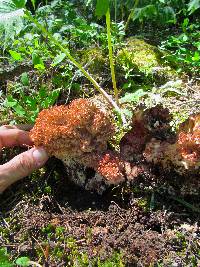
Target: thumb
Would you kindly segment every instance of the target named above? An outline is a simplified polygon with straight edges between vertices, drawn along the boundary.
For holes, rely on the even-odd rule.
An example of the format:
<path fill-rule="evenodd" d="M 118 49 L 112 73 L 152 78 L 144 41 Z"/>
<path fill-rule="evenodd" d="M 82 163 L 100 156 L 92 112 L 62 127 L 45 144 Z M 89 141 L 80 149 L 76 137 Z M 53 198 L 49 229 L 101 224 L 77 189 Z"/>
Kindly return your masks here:
<path fill-rule="evenodd" d="M 31 149 L 18 155 L 8 162 L 1 166 L 0 167 L 0 192 L 4 191 L 7 187 L 16 181 L 30 174 L 35 170 L 43 166 L 47 160 L 48 156 L 46 152 L 43 148 L 33 148 Z"/>

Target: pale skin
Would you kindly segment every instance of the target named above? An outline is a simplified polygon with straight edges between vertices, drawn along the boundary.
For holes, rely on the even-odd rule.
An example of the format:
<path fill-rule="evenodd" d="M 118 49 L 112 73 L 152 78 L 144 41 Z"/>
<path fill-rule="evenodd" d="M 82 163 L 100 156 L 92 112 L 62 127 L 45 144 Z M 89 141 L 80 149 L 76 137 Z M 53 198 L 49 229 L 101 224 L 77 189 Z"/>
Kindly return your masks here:
<path fill-rule="evenodd" d="M 0 154 L 2 149 L 6 147 L 25 146 L 28 150 L 16 156 L 8 162 L 0 166 L 0 193 L 4 191 L 12 184 L 17 181 L 31 174 L 34 170 L 38 169 L 44 165 L 48 158 L 46 151 L 42 148 L 30 147 L 34 145 L 33 144 L 29 136 L 29 131 L 32 127 L 29 125 L 24 125 L 12 126 L 6 125 L 0 127 Z"/>

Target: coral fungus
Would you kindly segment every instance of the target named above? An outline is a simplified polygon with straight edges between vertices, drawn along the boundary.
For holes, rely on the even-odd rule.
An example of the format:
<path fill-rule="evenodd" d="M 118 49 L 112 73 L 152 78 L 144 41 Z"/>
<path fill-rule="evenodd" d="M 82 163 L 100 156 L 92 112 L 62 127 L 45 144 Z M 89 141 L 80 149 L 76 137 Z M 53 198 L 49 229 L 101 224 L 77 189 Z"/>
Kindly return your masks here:
<path fill-rule="evenodd" d="M 114 127 L 106 113 L 101 110 L 91 101 L 83 99 L 79 99 L 73 101 L 69 106 L 56 106 L 46 110 L 41 111 L 32 130 L 30 135 L 36 146 L 43 146 L 51 156 L 53 155 L 60 159 L 68 166 L 75 162 L 94 169 L 101 174 L 105 178 L 107 182 L 115 184 L 123 181 L 124 177 L 122 173 L 123 168 L 123 164 L 117 156 L 108 151 L 104 153 L 107 148 L 107 142 L 114 131 Z"/>
<path fill-rule="evenodd" d="M 150 181 L 154 175 L 149 172 L 152 165 L 158 165 L 165 169 L 169 170 L 174 169 L 181 174 L 184 175 L 190 171 L 198 172 L 200 164 L 200 114 L 191 117 L 184 123 L 180 127 L 176 135 L 172 133 L 170 125 L 171 117 L 168 110 L 160 106 L 156 106 L 146 110 L 138 110 L 135 114 L 132 121 L 132 128 L 129 132 L 125 134 L 120 143 L 120 152 L 112 151 L 107 148 L 107 143 L 114 133 L 114 126 L 111 121 L 109 113 L 106 107 L 101 108 L 101 103 L 96 100 L 76 99 L 66 106 L 57 106 L 41 111 L 32 130 L 30 135 L 36 146 L 43 146 L 49 154 L 55 156 L 64 162 L 69 175 L 74 182 L 90 190 L 95 190 L 100 193 L 105 189 L 105 184 L 118 184 L 124 181 L 137 181 L 136 177 L 146 177 Z M 86 166 L 96 171 L 95 175 L 89 179 L 84 172 Z"/>
<path fill-rule="evenodd" d="M 130 161 L 145 158 L 147 162 L 150 162 L 156 164 L 160 164 L 164 167 L 169 169 L 175 166 L 175 169 L 180 173 L 184 174 L 187 169 L 198 168 L 200 164 L 200 115 L 191 116 L 188 120 L 181 124 L 178 132 L 175 136 L 171 131 L 170 123 L 171 119 L 168 109 L 163 108 L 159 105 L 154 107 L 141 112 L 141 110 L 137 111 L 133 118 L 132 128 L 122 139 L 120 143 L 120 152 L 124 159 Z"/>
<path fill-rule="evenodd" d="M 30 135 L 36 146 L 43 146 L 51 156 L 53 155 L 61 159 L 67 157 L 80 159 L 87 153 L 97 152 L 106 150 L 108 140 L 112 135 L 114 128 L 108 116 L 87 99 L 77 99 L 67 106 L 56 106 L 49 109 L 46 109 L 40 112 L 35 125 Z"/>
<path fill-rule="evenodd" d="M 145 148 L 146 143 L 153 137 L 159 137 L 159 139 L 166 138 L 170 131 L 169 123 L 171 119 L 171 115 L 169 113 L 168 109 L 165 109 L 158 105 L 158 106 L 153 107 L 144 111 L 142 110 L 138 110 L 133 117 L 132 124 L 132 128 L 129 132 L 125 134 L 120 143 L 120 152 L 126 160 L 140 159 L 142 157 L 142 153 Z"/>
<path fill-rule="evenodd" d="M 195 116 L 191 116 L 187 121 L 180 125 L 179 130 L 177 134 L 177 141 L 171 144 L 165 141 L 157 140 L 153 138 L 151 141 L 146 144 L 145 150 L 143 154 L 147 161 L 155 163 L 161 163 L 165 167 L 169 167 L 175 166 L 175 170 L 182 174 L 184 174 L 187 170 L 198 169 L 200 165 L 200 116 L 199 114 Z"/>
<path fill-rule="evenodd" d="M 197 168 L 200 164 L 200 114 L 196 114 L 198 115 L 192 116 L 185 122 L 181 125 L 180 126 L 178 134 L 178 140 L 177 140 L 179 152 L 182 158 L 182 162 L 184 163 L 186 168 L 194 167 Z"/>
<path fill-rule="evenodd" d="M 102 155 L 97 163 L 97 167 L 96 168 L 97 172 L 103 176 L 107 181 L 107 183 L 114 184 L 118 184 L 123 181 L 125 180 L 124 172 L 124 168 L 125 168 L 123 160 L 115 153 L 110 151 L 106 151 L 108 152 L 103 155 Z"/>

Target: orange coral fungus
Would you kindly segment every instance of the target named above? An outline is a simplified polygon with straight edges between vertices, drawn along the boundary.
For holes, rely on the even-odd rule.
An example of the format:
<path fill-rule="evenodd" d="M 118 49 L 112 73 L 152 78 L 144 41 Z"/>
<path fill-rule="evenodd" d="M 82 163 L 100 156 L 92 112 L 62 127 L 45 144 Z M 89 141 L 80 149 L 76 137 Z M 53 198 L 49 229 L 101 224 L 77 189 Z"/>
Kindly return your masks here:
<path fill-rule="evenodd" d="M 92 168 L 105 178 L 105 182 L 109 184 L 116 184 L 124 180 L 124 176 L 122 172 L 124 166 L 117 153 L 115 154 L 110 151 L 107 151 L 107 142 L 114 131 L 114 127 L 106 113 L 101 110 L 91 101 L 83 99 L 79 99 L 73 101 L 69 106 L 57 106 L 41 111 L 32 130 L 30 135 L 36 146 L 43 146 L 51 156 L 53 155 L 60 159 L 68 166 L 74 165 L 76 163 Z"/>
<path fill-rule="evenodd" d="M 192 116 L 185 122 L 181 124 L 177 135 L 177 139 L 175 143 L 171 144 L 167 142 L 157 140 L 153 138 L 151 141 L 146 144 L 145 150 L 143 154 L 147 161 L 155 163 L 161 163 L 165 167 L 176 166 L 176 171 L 183 174 L 186 170 L 195 169 L 197 170 L 200 166 L 200 114 Z"/>
<path fill-rule="evenodd" d="M 103 176 L 108 184 L 118 184 L 123 181 L 125 180 L 124 171 L 124 167 L 125 169 L 124 163 L 116 153 L 109 151 L 107 151 L 104 155 L 103 154 L 97 163 L 95 168 L 97 172 Z"/>
<path fill-rule="evenodd" d="M 78 99 L 73 101 L 68 106 L 57 106 L 41 111 L 39 114 L 34 127 L 31 131 L 30 135 L 36 146 L 43 146 L 51 156 L 53 155 L 59 158 L 77 158 L 81 157 L 86 153 L 102 151 L 106 150 L 108 140 L 112 135 L 114 128 L 108 116 L 87 99 Z"/>
<path fill-rule="evenodd" d="M 133 118 L 132 124 L 132 128 L 122 139 L 120 143 L 120 153 L 113 151 L 107 150 L 107 142 L 114 132 L 114 127 L 105 108 L 98 107 L 94 100 L 78 99 L 73 101 L 68 106 L 57 106 L 41 111 L 32 130 L 30 135 L 36 146 L 43 146 L 51 156 L 53 155 L 62 160 L 71 175 L 69 175 L 74 182 L 91 190 L 103 191 L 104 187 L 101 182 L 105 184 L 118 184 L 126 180 L 131 181 L 136 181 L 135 177 L 141 178 L 143 174 L 149 175 L 149 163 L 157 164 L 169 170 L 173 168 L 180 173 L 184 175 L 190 170 L 198 171 L 200 166 L 200 114 L 190 117 L 186 122 L 181 125 L 177 135 L 172 134 L 170 124 L 171 117 L 168 110 L 158 106 L 145 110 L 141 110 L 137 111 Z M 85 167 L 91 168 L 97 172 L 93 178 L 88 179 L 84 173 Z"/>
<path fill-rule="evenodd" d="M 184 163 L 185 163 L 186 168 L 190 168 L 188 167 L 193 166 L 197 167 L 200 166 L 200 114 L 195 115 L 197 116 L 191 116 L 187 121 L 180 125 L 178 136 L 178 142 L 177 140 L 179 152 L 180 153 Z"/>
<path fill-rule="evenodd" d="M 114 184 L 116 185 L 122 182 L 126 179 L 129 181 L 133 181 L 136 177 L 143 173 L 147 168 L 146 169 L 144 165 L 137 165 L 124 160 L 119 153 L 115 151 L 107 150 L 105 153 L 96 155 L 91 155 L 92 160 L 90 162 L 90 166 L 86 164 L 89 162 L 86 157 L 86 161 L 85 165 L 92 168 L 97 171 L 97 173 L 104 177 L 106 185 L 107 184 Z"/>

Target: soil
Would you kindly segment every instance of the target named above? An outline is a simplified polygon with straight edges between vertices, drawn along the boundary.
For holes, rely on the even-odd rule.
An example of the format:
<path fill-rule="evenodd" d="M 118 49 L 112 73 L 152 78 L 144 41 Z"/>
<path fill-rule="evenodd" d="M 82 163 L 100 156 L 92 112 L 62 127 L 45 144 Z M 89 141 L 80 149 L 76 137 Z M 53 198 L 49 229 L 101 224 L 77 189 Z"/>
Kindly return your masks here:
<path fill-rule="evenodd" d="M 41 172 L 38 179 L 27 179 L 14 185 L 0 197 L 1 207 L 0 227 L 1 233 L 0 242 L 2 247 L 6 247 L 13 257 L 25 255 L 44 263 L 44 266 L 74 266 L 68 256 L 72 254 L 73 249 L 66 240 L 73 238 L 78 253 L 87 253 L 90 262 L 98 258 L 103 262 L 117 252 L 121 253 L 124 266 L 156 266 L 160 260 L 164 266 L 190 266 L 190 258 L 194 257 L 199 265 L 199 250 L 200 234 L 198 222 L 200 217 L 198 213 L 179 203 L 168 194 L 161 191 L 153 192 L 130 188 L 126 184 L 122 187 L 109 188 L 102 196 L 84 190 L 68 181 L 64 167 L 59 160 L 53 158 L 48 161 L 46 169 Z M 197 206 L 200 200 L 199 196 L 191 197 L 184 199 Z M 59 258 L 53 254 L 56 248 L 63 250 L 63 254 Z M 60 238 L 56 234 L 58 228 L 61 227 L 64 238 Z M 51 192 L 45 192 L 50 186 Z M 42 254 L 38 256 L 39 250 Z M 90 266 L 80 264 L 79 266 Z"/>

